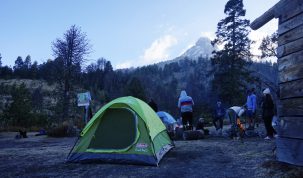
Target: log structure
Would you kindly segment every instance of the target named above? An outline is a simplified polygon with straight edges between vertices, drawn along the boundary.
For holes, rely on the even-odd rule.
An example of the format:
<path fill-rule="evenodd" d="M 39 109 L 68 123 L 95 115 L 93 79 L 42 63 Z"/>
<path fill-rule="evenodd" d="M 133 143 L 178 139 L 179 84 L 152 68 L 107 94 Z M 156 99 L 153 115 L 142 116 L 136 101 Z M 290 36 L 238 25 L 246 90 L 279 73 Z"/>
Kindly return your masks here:
<path fill-rule="evenodd" d="M 251 24 L 251 29 L 256 30 L 274 18 L 278 18 L 279 22 L 278 35 L 279 35 L 277 52 L 278 58 L 279 81 L 280 97 L 280 106 L 278 106 L 278 114 L 280 123 L 279 136 L 276 140 L 277 152 L 277 159 L 280 161 L 302 166 L 303 166 L 303 0 L 280 0 L 278 3 L 253 22 Z"/>

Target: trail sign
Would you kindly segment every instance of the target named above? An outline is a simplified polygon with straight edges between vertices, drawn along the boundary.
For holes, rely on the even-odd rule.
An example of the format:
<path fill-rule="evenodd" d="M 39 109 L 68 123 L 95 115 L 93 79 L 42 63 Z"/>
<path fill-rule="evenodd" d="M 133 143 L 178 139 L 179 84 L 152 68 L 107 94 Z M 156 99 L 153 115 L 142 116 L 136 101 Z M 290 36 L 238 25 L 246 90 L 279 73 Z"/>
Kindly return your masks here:
<path fill-rule="evenodd" d="M 77 100 L 78 106 L 88 106 L 90 105 L 91 97 L 90 92 L 86 92 L 84 93 L 78 93 L 77 96 Z"/>

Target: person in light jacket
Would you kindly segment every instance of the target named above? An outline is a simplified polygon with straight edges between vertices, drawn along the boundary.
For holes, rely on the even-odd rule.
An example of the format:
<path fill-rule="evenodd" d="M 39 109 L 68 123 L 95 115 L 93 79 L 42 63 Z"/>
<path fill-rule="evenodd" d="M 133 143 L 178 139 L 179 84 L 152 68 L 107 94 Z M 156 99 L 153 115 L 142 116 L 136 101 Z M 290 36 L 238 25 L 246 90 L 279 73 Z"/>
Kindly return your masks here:
<path fill-rule="evenodd" d="M 248 129 L 252 129 L 253 131 L 254 127 L 254 118 L 256 111 L 256 95 L 254 93 L 254 88 L 252 89 L 247 91 L 247 96 L 248 94 L 247 99 L 246 106 L 247 108 L 246 113 L 248 120 L 249 125 Z"/>
<path fill-rule="evenodd" d="M 185 90 L 182 90 L 178 101 L 178 107 L 181 113 L 183 127 L 186 131 L 186 129 L 191 129 L 192 131 L 193 119 L 193 109 L 194 103 L 193 99 L 189 96 L 187 94 Z"/>

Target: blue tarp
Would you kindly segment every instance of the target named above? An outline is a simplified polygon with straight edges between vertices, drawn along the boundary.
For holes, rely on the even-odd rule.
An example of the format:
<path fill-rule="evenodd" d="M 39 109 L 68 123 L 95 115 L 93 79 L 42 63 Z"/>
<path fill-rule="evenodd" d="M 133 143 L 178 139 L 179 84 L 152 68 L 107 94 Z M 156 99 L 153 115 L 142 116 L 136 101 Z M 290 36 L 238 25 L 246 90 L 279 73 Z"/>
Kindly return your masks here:
<path fill-rule="evenodd" d="M 159 111 L 158 113 L 157 111 L 157 114 L 165 125 L 170 125 L 176 123 L 176 120 L 168 113 L 163 111 Z"/>

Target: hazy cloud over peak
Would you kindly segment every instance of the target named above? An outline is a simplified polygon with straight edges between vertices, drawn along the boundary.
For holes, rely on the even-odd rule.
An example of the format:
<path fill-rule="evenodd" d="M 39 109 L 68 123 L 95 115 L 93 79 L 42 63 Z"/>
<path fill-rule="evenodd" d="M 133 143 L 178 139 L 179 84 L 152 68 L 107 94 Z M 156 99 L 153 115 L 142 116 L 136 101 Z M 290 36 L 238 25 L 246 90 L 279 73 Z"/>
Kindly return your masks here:
<path fill-rule="evenodd" d="M 175 36 L 170 35 L 166 35 L 164 36 L 159 38 L 153 41 L 151 45 L 146 50 L 145 48 L 144 55 L 140 58 L 142 58 L 142 61 L 139 62 L 143 64 L 143 65 L 158 62 L 162 60 L 168 59 L 170 56 L 169 50 L 178 43 L 178 41 Z"/>

